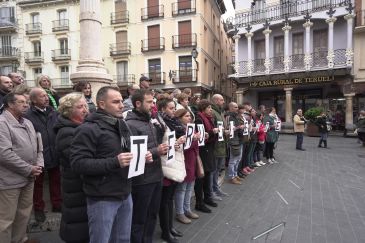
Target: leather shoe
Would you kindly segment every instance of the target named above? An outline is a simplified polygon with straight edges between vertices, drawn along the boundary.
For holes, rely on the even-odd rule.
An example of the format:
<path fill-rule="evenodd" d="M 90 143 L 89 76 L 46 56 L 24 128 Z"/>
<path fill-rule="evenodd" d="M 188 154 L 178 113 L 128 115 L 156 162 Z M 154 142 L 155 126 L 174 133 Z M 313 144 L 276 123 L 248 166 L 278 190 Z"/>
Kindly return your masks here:
<path fill-rule="evenodd" d="M 182 232 L 181 232 L 174 228 L 170 228 L 172 229 L 170 231 L 173 236 L 178 237 L 183 237 L 183 236 Z"/>
<path fill-rule="evenodd" d="M 207 207 L 203 204 L 199 205 L 196 205 L 195 208 L 198 212 L 199 211 L 206 213 L 211 213 L 212 211 Z"/>
<path fill-rule="evenodd" d="M 170 233 L 162 233 L 161 238 L 168 243 L 177 243 L 179 242 L 177 238 L 176 238 Z"/>
<path fill-rule="evenodd" d="M 211 200 L 203 200 L 205 201 L 203 202 L 209 206 L 213 207 L 217 207 L 218 205 L 218 204 L 214 202 L 214 201 L 210 199 Z"/>

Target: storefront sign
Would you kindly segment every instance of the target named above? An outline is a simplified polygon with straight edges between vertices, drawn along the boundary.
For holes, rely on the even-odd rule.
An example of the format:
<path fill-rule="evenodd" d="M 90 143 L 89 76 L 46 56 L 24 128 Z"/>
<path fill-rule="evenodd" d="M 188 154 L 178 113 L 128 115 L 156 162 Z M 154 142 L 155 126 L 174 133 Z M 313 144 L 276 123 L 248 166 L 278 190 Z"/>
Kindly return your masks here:
<path fill-rule="evenodd" d="M 332 76 L 319 76 L 317 77 L 300 78 L 286 79 L 273 80 L 259 81 L 250 81 L 249 85 L 253 88 L 268 87 L 278 86 L 291 85 L 304 85 L 309 84 L 324 83 L 334 81 L 334 77 Z"/>

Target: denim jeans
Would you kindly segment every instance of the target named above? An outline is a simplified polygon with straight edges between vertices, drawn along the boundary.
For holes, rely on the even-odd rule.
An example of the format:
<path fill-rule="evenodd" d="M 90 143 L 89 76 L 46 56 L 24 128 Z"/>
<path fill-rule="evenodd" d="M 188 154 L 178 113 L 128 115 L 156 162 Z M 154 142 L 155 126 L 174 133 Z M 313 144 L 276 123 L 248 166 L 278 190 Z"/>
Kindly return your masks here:
<path fill-rule="evenodd" d="M 89 230 L 90 239 L 90 243 L 107 243 L 111 242 L 116 243 L 124 243 L 130 242 L 132 216 L 133 204 L 131 195 L 129 195 L 127 199 L 123 200 L 98 200 L 87 198 L 87 207 Z"/>
<path fill-rule="evenodd" d="M 320 140 L 327 141 L 328 135 L 328 133 L 326 132 L 322 133 L 320 133 Z"/>
<path fill-rule="evenodd" d="M 191 211 L 191 196 L 194 186 L 194 181 L 190 182 L 187 182 L 179 183 L 177 186 L 175 194 L 175 204 L 176 214 L 183 214 Z"/>
<path fill-rule="evenodd" d="M 240 152 L 239 154 L 234 156 L 232 153 L 231 146 L 230 149 L 230 157 L 228 165 L 228 173 L 227 177 L 230 179 L 232 179 L 237 176 L 238 167 L 242 157 L 243 145 L 241 145 L 240 148 Z"/>
<path fill-rule="evenodd" d="M 212 174 L 212 188 L 213 192 L 216 192 L 220 190 L 218 183 L 219 173 L 222 168 L 224 168 L 225 158 L 226 157 L 217 157 L 215 158 L 217 166 L 216 171 L 215 170 Z"/>
<path fill-rule="evenodd" d="M 297 132 L 296 135 L 297 135 L 296 144 L 296 149 L 302 149 L 303 139 L 303 133 L 301 132 Z"/>

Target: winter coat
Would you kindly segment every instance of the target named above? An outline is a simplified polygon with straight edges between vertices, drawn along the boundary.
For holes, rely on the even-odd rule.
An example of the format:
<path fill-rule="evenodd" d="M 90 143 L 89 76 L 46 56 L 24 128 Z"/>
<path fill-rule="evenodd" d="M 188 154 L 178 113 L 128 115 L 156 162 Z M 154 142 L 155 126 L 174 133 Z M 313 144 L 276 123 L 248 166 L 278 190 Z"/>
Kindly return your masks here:
<path fill-rule="evenodd" d="M 131 96 L 129 97 L 123 101 L 124 109 L 123 107 L 123 112 L 132 110 L 134 108 L 131 98 Z"/>
<path fill-rule="evenodd" d="M 127 114 L 126 121 L 133 135 L 135 136 L 148 135 L 147 149 L 152 153 L 153 157 L 153 162 L 145 164 L 145 169 L 144 174 L 133 178 L 133 185 L 141 185 L 154 183 L 162 181 L 163 176 L 160 156 L 158 152 L 158 147 L 162 142 L 164 130 L 159 122 L 155 119 L 151 120 L 151 118 L 146 115 L 139 112 L 134 109 Z"/>
<path fill-rule="evenodd" d="M 7 93 L 6 93 L 2 90 L 0 90 L 0 107 L 4 106 L 3 105 L 3 100 Z"/>
<path fill-rule="evenodd" d="M 305 122 L 304 118 L 301 118 L 300 116 L 296 114 L 294 117 L 294 132 L 297 133 L 304 133 L 305 127 Z"/>
<path fill-rule="evenodd" d="M 318 126 L 320 134 L 321 133 L 328 133 L 327 126 L 327 120 L 326 116 L 318 116 L 315 121 L 315 124 Z"/>
<path fill-rule="evenodd" d="M 204 171 L 207 172 L 212 172 L 216 170 L 216 165 L 214 157 L 214 153 L 215 145 L 217 141 L 217 136 L 212 132 L 214 131 L 208 131 L 206 127 L 205 126 L 205 131 L 209 134 L 209 138 L 205 141 L 205 146 L 200 146 L 199 148 L 199 152 L 203 165 Z M 199 114 L 196 117 L 196 119 L 195 123 L 198 124 L 204 124 L 202 119 Z"/>
<path fill-rule="evenodd" d="M 86 97 L 86 101 L 88 106 L 89 113 L 92 113 L 96 111 L 96 106 L 92 100 L 92 98 L 90 97 Z"/>
<path fill-rule="evenodd" d="M 27 111 L 25 117 L 31 121 L 36 131 L 40 133 L 42 138 L 43 146 L 43 153 L 45 168 L 48 169 L 57 167 L 59 164 L 58 158 L 56 155 L 55 144 L 56 136 L 54 130 L 54 126 L 57 120 L 58 114 L 51 106 L 48 106 L 45 111 L 41 111 L 41 110 L 33 106 Z"/>
<path fill-rule="evenodd" d="M 224 131 L 226 129 L 227 125 L 223 115 L 222 113 L 222 109 L 215 105 L 212 105 L 213 116 L 214 120 L 214 124 L 218 129 L 218 125 L 217 122 L 219 121 L 223 122 L 223 136 L 225 140 L 223 141 L 217 141 L 216 145 L 215 143 L 215 148 L 214 153 L 215 157 L 225 158 L 226 156 L 226 137 Z"/>
<path fill-rule="evenodd" d="M 28 120 L 24 118 L 21 124 L 9 111 L 5 110 L 0 116 L 0 190 L 5 190 L 23 187 L 35 179 L 31 176 L 32 165 L 38 165 L 43 166 L 43 158 L 40 135 L 38 137 L 32 123 Z"/>
<path fill-rule="evenodd" d="M 231 149 L 230 151 L 233 153 L 233 156 L 239 155 L 241 152 L 240 153 L 242 142 L 243 142 L 241 139 L 243 131 L 243 130 L 237 127 L 244 124 L 240 118 L 238 113 L 229 112 L 227 118 L 226 118 L 229 124 L 232 120 L 236 129 L 234 130 L 234 134 L 233 138 L 229 138 L 228 143 Z"/>
<path fill-rule="evenodd" d="M 266 138 L 265 125 L 264 123 L 261 123 L 257 132 L 257 135 L 258 141 L 262 143 L 265 142 Z"/>
<path fill-rule="evenodd" d="M 60 236 L 63 241 L 68 242 L 89 242 L 88 220 L 86 197 L 82 188 L 83 183 L 80 175 L 72 171 L 70 161 L 70 148 L 74 135 L 76 129 L 79 125 L 62 116 L 59 116 L 54 128 L 56 135 L 56 150 L 61 166 L 61 178 L 62 196 L 63 200 L 62 205 L 62 214 L 60 226 Z"/>
<path fill-rule="evenodd" d="M 272 143 L 276 143 L 278 139 L 278 133 L 279 132 L 275 131 L 275 117 L 274 117 L 270 115 L 266 115 L 263 121 L 265 126 L 268 121 L 269 123 L 269 128 L 266 135 L 266 142 Z"/>
<path fill-rule="evenodd" d="M 185 166 L 186 172 L 186 176 L 184 180 L 184 182 L 191 182 L 195 181 L 196 177 L 196 168 L 197 158 L 199 154 L 199 149 L 198 142 L 196 139 L 195 141 L 193 140 L 190 148 L 185 150 L 184 149 Z"/>
<path fill-rule="evenodd" d="M 71 168 L 75 173 L 82 174 L 83 182 L 83 190 L 88 197 L 116 200 L 125 200 L 129 195 L 131 191 L 131 183 L 128 179 L 128 175 L 129 167 L 121 168 L 117 156 L 121 153 L 130 151 L 130 132 L 128 127 L 124 121 L 110 116 L 105 113 L 101 110 L 97 110 L 96 112 L 89 115 L 83 124 L 76 128 L 73 140 L 71 144 L 70 153 Z"/>
<path fill-rule="evenodd" d="M 359 118 L 356 125 L 357 126 L 357 130 L 358 132 L 365 133 L 365 117 L 359 117 Z"/>

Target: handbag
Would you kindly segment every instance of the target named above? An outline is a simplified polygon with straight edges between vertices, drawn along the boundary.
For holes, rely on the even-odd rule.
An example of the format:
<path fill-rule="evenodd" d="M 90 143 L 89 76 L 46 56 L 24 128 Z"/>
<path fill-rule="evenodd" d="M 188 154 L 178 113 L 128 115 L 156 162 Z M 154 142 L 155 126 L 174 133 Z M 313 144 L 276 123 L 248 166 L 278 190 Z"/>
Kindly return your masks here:
<path fill-rule="evenodd" d="M 196 177 L 199 178 L 203 178 L 204 176 L 204 169 L 202 161 L 200 157 L 200 155 L 197 156 L 196 165 Z"/>

